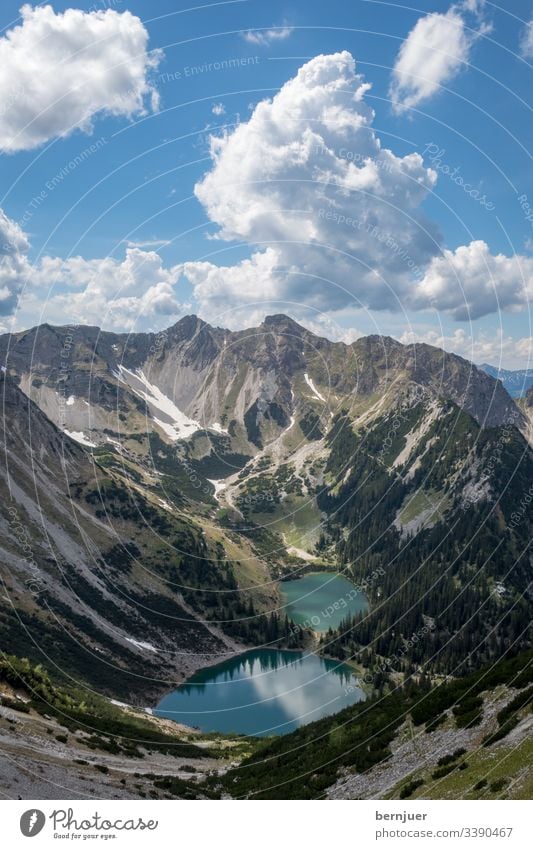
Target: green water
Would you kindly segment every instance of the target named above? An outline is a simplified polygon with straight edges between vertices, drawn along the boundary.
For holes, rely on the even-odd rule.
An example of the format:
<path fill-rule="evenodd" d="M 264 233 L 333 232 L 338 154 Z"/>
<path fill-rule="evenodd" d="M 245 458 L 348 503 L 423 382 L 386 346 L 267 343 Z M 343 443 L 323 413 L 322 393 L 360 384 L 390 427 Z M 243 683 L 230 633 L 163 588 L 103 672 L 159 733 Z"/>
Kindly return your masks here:
<path fill-rule="evenodd" d="M 331 715 L 365 698 L 364 692 L 358 687 L 352 669 L 344 664 L 303 652 L 259 649 L 250 651 L 210 668 L 199 671 L 185 684 L 163 698 L 154 711 L 155 715 L 162 716 L 210 732 L 240 733 L 257 736 L 289 733 L 299 727 L 327 715 Z"/>
<path fill-rule="evenodd" d="M 331 628 L 338 628 L 344 618 L 368 609 L 367 597 L 361 592 L 346 578 L 338 574 L 325 572 L 313 572 L 305 574 L 300 579 L 280 582 L 279 587 L 283 602 L 285 612 L 292 621 L 301 626 L 306 627 L 318 632 L 324 632 Z"/>

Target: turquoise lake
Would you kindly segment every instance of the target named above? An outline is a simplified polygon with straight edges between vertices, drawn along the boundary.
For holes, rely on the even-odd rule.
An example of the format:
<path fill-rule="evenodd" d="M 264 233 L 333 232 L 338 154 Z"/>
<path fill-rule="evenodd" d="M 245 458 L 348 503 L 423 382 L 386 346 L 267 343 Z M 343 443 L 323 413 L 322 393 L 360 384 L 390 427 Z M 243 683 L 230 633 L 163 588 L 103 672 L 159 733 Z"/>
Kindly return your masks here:
<path fill-rule="evenodd" d="M 305 724 L 334 713 L 365 698 L 364 692 L 357 686 L 353 670 L 345 664 L 304 652 L 262 649 L 247 652 L 215 666 L 199 671 L 185 684 L 163 698 L 152 713 L 209 732 L 239 733 L 256 736 L 286 734 Z"/>
<path fill-rule="evenodd" d="M 324 632 L 331 628 L 336 629 L 346 617 L 356 614 L 367 609 L 368 605 L 366 596 L 355 588 L 354 584 L 342 575 L 326 572 L 310 572 L 298 579 L 279 582 L 279 588 L 284 606 L 284 613 L 297 624 L 319 632 Z"/>

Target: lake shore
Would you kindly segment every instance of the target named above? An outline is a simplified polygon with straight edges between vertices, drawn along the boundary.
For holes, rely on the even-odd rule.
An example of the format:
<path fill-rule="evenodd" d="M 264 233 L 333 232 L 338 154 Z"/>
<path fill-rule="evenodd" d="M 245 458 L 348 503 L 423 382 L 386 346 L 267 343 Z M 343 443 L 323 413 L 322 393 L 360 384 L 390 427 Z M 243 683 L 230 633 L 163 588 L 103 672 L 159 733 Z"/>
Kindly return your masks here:
<path fill-rule="evenodd" d="M 360 691 L 365 698 L 369 693 L 370 687 L 360 684 L 361 666 L 352 660 L 341 660 L 328 654 L 327 649 L 320 646 L 320 639 L 329 627 L 335 628 L 346 615 L 352 615 L 368 607 L 368 601 L 347 578 L 337 572 L 306 570 L 306 574 L 291 581 L 279 581 L 279 589 L 286 606 L 289 617 L 296 626 L 309 634 L 309 640 L 300 648 L 247 647 L 235 643 L 234 650 L 210 659 L 204 664 L 199 664 L 196 669 L 173 689 L 169 689 L 157 703 L 157 707 L 199 685 L 204 685 L 213 674 L 215 678 L 220 670 L 236 668 L 249 657 L 259 653 L 277 652 L 279 656 L 298 655 L 303 659 L 314 657 L 322 661 L 329 670 L 350 670 L 350 675 L 355 679 L 350 685 L 350 692 Z M 189 724 L 180 717 L 180 723 L 186 727 L 197 728 L 196 722 Z M 315 629 L 315 624 L 322 624 L 322 629 Z"/>

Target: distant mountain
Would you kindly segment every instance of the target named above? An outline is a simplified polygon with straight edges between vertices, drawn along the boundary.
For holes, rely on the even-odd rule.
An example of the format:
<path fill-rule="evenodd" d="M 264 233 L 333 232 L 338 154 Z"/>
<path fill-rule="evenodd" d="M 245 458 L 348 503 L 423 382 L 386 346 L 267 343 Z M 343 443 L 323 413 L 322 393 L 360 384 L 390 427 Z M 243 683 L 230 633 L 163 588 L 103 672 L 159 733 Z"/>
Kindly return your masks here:
<path fill-rule="evenodd" d="M 159 334 L 112 334 L 93 327 L 41 327 L 0 337 L 5 437 L 10 449 L 0 461 L 18 465 L 16 475 L 4 469 L 6 509 L 12 503 L 36 546 L 47 592 L 29 600 L 24 595 L 25 568 L 19 564 L 7 515 L 0 536 L 18 609 L 37 623 L 50 656 L 68 658 L 70 669 L 119 693 L 133 689 L 137 661 L 158 687 L 162 652 L 176 676 L 213 659 L 232 643 L 294 645 L 295 638 L 280 609 L 277 580 L 296 564 L 341 569 L 364 589 L 372 604 L 369 614 L 328 637 L 328 653 L 356 659 L 378 677 L 410 673 L 424 662 L 431 674 L 470 668 L 497 657 L 502 645 L 528 646 L 531 510 L 527 496 L 533 475 L 533 456 L 527 440 L 533 433 L 533 407 L 515 403 L 499 381 L 462 358 L 424 344 L 404 345 L 388 337 L 368 336 L 348 345 L 317 337 L 286 316 L 274 314 L 257 327 L 235 332 L 211 326 L 191 315 Z M 7 650 L 20 654 L 24 640 L 7 613 L 3 628 Z M 117 665 L 121 674 L 104 676 L 106 664 Z M 94 650 L 101 663 L 86 663 Z M 60 554 L 47 552 L 52 539 Z"/>
<path fill-rule="evenodd" d="M 533 369 L 509 370 L 483 363 L 478 367 L 495 379 L 499 379 L 509 394 L 514 398 L 519 398 L 525 395 L 528 389 L 533 386 Z"/>

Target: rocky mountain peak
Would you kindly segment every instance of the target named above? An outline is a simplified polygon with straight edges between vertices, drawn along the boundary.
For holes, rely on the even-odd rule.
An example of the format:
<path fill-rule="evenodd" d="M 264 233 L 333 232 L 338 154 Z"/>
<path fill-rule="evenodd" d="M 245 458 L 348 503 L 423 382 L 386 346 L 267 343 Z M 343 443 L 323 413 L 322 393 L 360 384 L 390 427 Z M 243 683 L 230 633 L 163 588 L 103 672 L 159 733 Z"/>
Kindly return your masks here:
<path fill-rule="evenodd" d="M 175 338 L 182 340 L 190 340 L 204 328 L 211 328 L 204 320 L 193 314 L 185 316 L 177 322 L 164 333 Z"/>
<path fill-rule="evenodd" d="M 266 328 L 275 332 L 293 334 L 300 337 L 308 331 L 288 316 L 284 314 L 276 314 L 267 316 L 261 324 Z"/>

